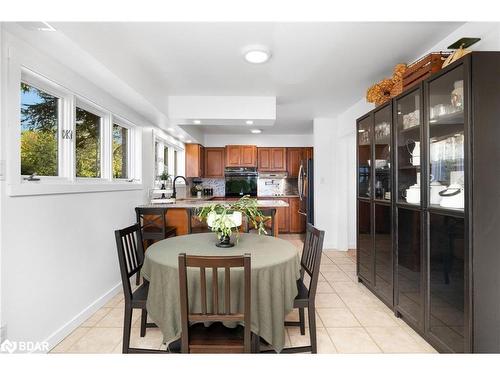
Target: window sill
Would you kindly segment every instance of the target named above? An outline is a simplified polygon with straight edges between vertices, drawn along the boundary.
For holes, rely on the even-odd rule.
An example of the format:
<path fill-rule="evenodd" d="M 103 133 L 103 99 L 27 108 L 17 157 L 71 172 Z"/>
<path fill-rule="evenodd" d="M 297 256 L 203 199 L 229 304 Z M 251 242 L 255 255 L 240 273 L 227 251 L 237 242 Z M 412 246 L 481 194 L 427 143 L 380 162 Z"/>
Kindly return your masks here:
<path fill-rule="evenodd" d="M 82 193 L 103 192 L 124 191 L 143 190 L 144 187 L 142 183 L 115 182 L 86 182 L 88 183 L 79 182 L 71 183 L 67 182 L 63 183 L 54 183 L 43 181 L 41 182 L 25 182 L 17 184 L 11 184 L 7 185 L 7 194 L 12 197 L 21 196 L 44 195 Z"/>

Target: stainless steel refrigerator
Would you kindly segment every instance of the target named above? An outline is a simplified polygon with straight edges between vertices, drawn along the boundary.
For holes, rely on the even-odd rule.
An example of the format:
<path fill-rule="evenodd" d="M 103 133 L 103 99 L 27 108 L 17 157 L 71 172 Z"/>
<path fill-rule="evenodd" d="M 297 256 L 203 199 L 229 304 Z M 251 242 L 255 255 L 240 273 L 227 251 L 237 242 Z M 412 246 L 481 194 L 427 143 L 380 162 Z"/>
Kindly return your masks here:
<path fill-rule="evenodd" d="M 300 201 L 299 210 L 298 212 L 306 217 L 306 223 L 314 224 L 314 198 L 313 163 L 313 159 L 303 159 L 300 164 L 298 176 L 298 190 Z"/>

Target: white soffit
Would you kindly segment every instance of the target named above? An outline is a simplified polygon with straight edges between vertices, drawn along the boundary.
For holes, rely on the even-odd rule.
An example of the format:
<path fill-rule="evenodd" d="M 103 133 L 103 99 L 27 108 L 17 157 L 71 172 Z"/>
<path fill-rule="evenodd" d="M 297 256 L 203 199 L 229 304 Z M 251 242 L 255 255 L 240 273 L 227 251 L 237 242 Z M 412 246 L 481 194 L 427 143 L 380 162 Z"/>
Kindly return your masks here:
<path fill-rule="evenodd" d="M 252 121 L 254 126 L 274 126 L 276 119 L 276 96 L 168 96 L 168 116 L 171 121 L 179 125 L 225 125 L 229 126 L 234 125 L 248 126 L 247 121 Z"/>

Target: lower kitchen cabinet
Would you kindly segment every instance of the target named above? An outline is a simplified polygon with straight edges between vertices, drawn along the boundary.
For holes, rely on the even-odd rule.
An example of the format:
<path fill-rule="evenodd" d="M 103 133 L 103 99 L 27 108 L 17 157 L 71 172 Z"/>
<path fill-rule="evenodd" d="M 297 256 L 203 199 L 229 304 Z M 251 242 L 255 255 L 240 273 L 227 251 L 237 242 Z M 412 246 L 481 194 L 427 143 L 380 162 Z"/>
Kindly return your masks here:
<path fill-rule="evenodd" d="M 289 233 L 301 233 L 305 232 L 306 228 L 306 216 L 299 213 L 300 203 L 300 198 L 296 197 L 292 197 L 288 199 L 289 203 L 289 216 L 290 220 L 289 227 Z"/>
<path fill-rule="evenodd" d="M 278 226 L 279 233 L 289 233 L 289 225 L 291 212 L 290 207 L 284 207 L 280 208 L 277 208 L 278 220 L 277 224 Z M 285 198 L 280 198 L 280 200 L 282 200 L 288 203 L 289 203 L 289 199 Z"/>

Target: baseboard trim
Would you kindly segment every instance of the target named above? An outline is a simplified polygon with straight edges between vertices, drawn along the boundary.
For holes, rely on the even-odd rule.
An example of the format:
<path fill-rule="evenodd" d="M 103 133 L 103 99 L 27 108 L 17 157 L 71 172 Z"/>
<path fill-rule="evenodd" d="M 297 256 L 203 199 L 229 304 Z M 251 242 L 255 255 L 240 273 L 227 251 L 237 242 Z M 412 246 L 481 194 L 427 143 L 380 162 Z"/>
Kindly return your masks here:
<path fill-rule="evenodd" d="M 58 344 L 74 330 L 94 314 L 98 310 L 102 307 L 114 297 L 121 290 L 122 286 L 121 282 L 120 282 L 103 295 L 96 300 L 72 319 L 46 338 L 45 340 L 48 344 L 48 350 L 47 352 L 51 350 Z"/>

